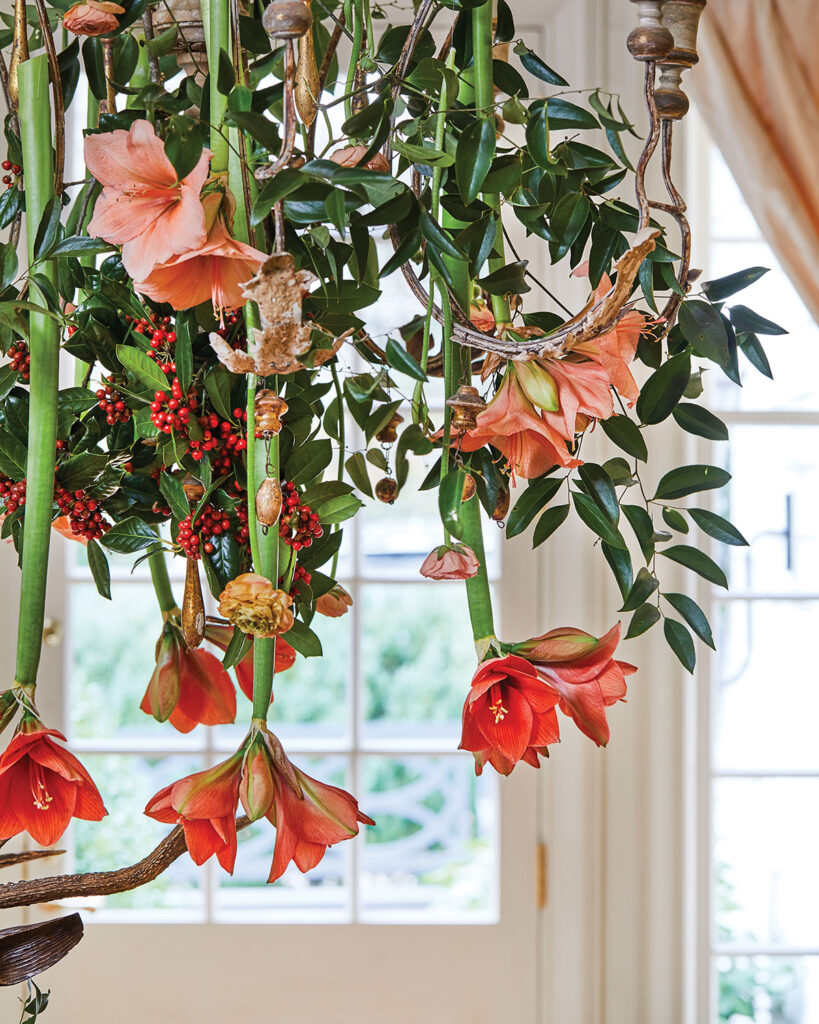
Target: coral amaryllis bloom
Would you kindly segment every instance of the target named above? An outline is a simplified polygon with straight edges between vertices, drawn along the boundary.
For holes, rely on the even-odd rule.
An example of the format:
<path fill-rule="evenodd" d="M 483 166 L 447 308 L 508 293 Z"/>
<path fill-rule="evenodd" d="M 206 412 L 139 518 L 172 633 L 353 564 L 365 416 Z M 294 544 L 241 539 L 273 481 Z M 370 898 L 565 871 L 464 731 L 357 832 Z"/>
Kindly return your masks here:
<path fill-rule="evenodd" d="M 54 741 L 53 737 L 65 742 L 65 737 L 58 731 L 46 728 L 31 716 L 26 716 L 5 752 L 0 757 L 0 839 L 4 840 L 25 831 L 41 846 L 51 846 L 62 836 L 72 818 L 99 821 L 107 814 L 100 795 L 88 772 L 74 755 Z"/>
<path fill-rule="evenodd" d="M 442 545 L 434 549 L 425 559 L 420 569 L 421 575 L 434 580 L 462 580 L 474 577 L 478 571 L 480 564 L 472 549 L 465 544 L 455 543 L 450 545 Z"/>
<path fill-rule="evenodd" d="M 165 153 L 163 143 L 147 120 L 135 120 L 129 131 L 121 130 L 87 136 L 84 141 L 85 162 L 90 172 L 104 187 L 96 203 L 93 217 L 88 226 L 89 233 L 121 247 L 123 266 L 135 281 L 147 277 L 154 265 L 181 253 L 201 248 L 207 242 L 207 228 L 200 192 L 208 173 L 210 151 L 204 150 L 195 168 L 181 182 Z"/>
<path fill-rule="evenodd" d="M 303 874 L 318 864 L 329 846 L 358 835 L 358 824 L 375 825 L 374 821 L 359 810 L 357 799 L 343 789 L 320 782 L 291 765 L 301 796 L 291 786 L 280 772 L 274 772 L 275 798 L 266 816 L 277 828 L 273 860 L 268 882 L 273 882 L 281 876 L 292 860 Z"/>
<path fill-rule="evenodd" d="M 478 667 L 464 705 L 462 735 L 459 748 L 473 752 L 476 764 L 476 774 L 480 774 L 486 760 L 501 774 L 509 775 L 519 760 L 538 766 L 537 753 L 544 753 L 547 745 L 559 741 L 559 728 L 554 707 L 560 696 L 544 684 L 534 667 L 521 657 L 509 656 L 487 660 Z"/>
<path fill-rule="evenodd" d="M 247 698 L 252 701 L 253 679 L 253 652 L 252 648 L 239 663 L 234 666 L 240 688 Z M 279 674 L 293 667 L 296 659 L 296 653 L 293 648 L 283 637 L 279 636 L 276 641 L 275 660 L 275 673 Z M 205 639 L 225 652 L 233 636 L 233 627 L 208 623 L 205 628 Z M 271 693 L 271 704 L 274 699 Z"/>
<path fill-rule="evenodd" d="M 627 690 L 625 677 L 637 671 L 635 666 L 614 659 L 613 655 L 620 640 L 620 623 L 599 639 L 580 630 L 569 627 L 554 630 L 542 636 L 511 646 L 514 652 L 532 663 L 543 681 L 559 696 L 559 708 L 563 713 L 572 717 L 579 729 L 599 746 L 607 745 L 610 733 L 605 709 L 625 698 Z"/>
<path fill-rule="evenodd" d="M 345 615 L 353 604 L 353 599 L 346 589 L 337 583 L 329 592 L 320 596 L 316 602 L 316 611 L 324 616 L 336 618 Z"/>
<path fill-rule="evenodd" d="M 147 804 L 144 814 L 160 822 L 183 825 L 188 851 L 196 864 L 201 865 L 214 854 L 225 871 L 232 874 L 237 850 L 236 817 L 242 768 L 243 753 L 239 752 L 215 767 L 185 777 L 159 791 Z"/>
<path fill-rule="evenodd" d="M 551 359 L 547 364 L 549 373 L 556 385 L 558 394 L 558 411 L 543 411 L 543 419 L 561 436 L 568 440 L 573 440 L 574 436 L 586 426 L 585 422 L 577 422 L 580 415 L 592 418 L 606 419 L 613 414 L 613 399 L 608 378 L 603 368 L 593 362 L 576 362 L 563 359 Z"/>
<path fill-rule="evenodd" d="M 118 28 L 119 24 L 117 16 L 123 14 L 125 10 L 122 6 L 109 0 L 82 0 L 69 8 L 64 15 L 63 23 L 66 29 L 76 35 L 91 36 L 99 36 L 110 32 Z"/>
<path fill-rule="evenodd" d="M 150 714 L 160 722 L 168 720 L 179 732 L 188 733 L 198 724 L 212 725 L 233 723 L 236 713 L 236 696 L 233 683 L 219 660 L 212 654 L 206 651 L 188 648 L 176 627 L 168 622 L 156 647 L 156 666 L 140 707 L 145 713 Z"/>
<path fill-rule="evenodd" d="M 135 290 L 156 302 L 167 302 L 176 310 L 188 309 L 210 300 L 219 313 L 240 308 L 247 300 L 241 289 L 259 272 L 261 266 L 268 258 L 266 254 L 232 237 L 226 222 L 225 203 L 232 201 L 218 193 L 211 193 L 202 200 L 207 228 L 207 237 L 203 244 L 192 246 L 167 260 L 157 264 L 149 274 L 134 284 Z"/>
<path fill-rule="evenodd" d="M 579 465 L 580 461 L 571 457 L 563 436 L 537 412 L 520 385 L 514 368 L 510 363 L 499 389 L 485 410 L 479 414 L 476 427 L 464 434 L 460 441 L 461 450 L 468 452 L 477 450 L 488 443 L 498 449 L 506 458 L 513 477 L 533 478 L 541 475 L 556 465 L 571 467 Z"/>

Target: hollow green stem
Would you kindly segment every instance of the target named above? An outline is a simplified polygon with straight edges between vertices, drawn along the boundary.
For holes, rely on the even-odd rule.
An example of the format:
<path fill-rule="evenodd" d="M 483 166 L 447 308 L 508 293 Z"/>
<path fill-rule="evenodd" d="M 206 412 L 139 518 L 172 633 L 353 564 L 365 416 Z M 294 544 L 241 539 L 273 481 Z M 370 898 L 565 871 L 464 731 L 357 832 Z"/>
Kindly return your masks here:
<path fill-rule="evenodd" d="M 275 654 L 276 638 L 258 638 L 254 643 L 253 718 L 266 720 L 272 692 L 275 664 Z M 259 551 L 259 562 L 255 570 L 273 582 L 274 587 L 278 587 L 279 567 L 279 533 L 276 527 L 263 531 L 256 520 L 255 501 L 252 506 L 249 499 L 249 522 L 253 521 L 256 525 Z M 270 442 L 269 456 L 263 443 L 255 446 L 255 479 L 260 480 L 267 476 L 278 479 L 279 473 L 279 435 L 274 435 Z"/>
<path fill-rule="evenodd" d="M 495 112 L 493 77 L 493 51 L 492 0 L 487 0 L 483 5 L 473 10 L 472 21 L 475 105 L 481 116 L 494 124 Z M 500 206 L 500 196 L 495 193 L 483 193 L 482 200 L 496 212 L 497 231 L 494 247 L 496 254 L 489 261 L 490 272 L 504 266 L 506 261 Z M 508 299 L 504 296 L 492 295 L 493 312 L 497 323 L 508 323 L 511 319 L 511 311 Z"/>
<path fill-rule="evenodd" d="M 34 689 L 41 654 L 54 488 L 54 469 L 57 431 L 57 404 L 60 336 L 58 323 L 51 316 L 30 312 L 28 345 L 32 356 L 28 429 L 29 437 L 26 472 L 27 489 L 23 537 L 22 574 L 15 678 L 18 684 Z M 18 73 L 21 139 L 26 185 L 27 254 L 30 267 L 35 261 L 35 238 L 43 212 L 54 191 L 48 58 L 43 54 L 20 63 Z M 55 285 L 56 269 L 53 261 L 45 260 L 38 263 L 38 272 Z M 47 300 L 34 283 L 29 283 L 32 302 L 47 307 Z"/>
<path fill-rule="evenodd" d="M 471 548 L 480 564 L 477 575 L 466 580 L 467 598 L 474 639 L 480 657 L 484 654 L 487 643 L 495 634 L 491 595 L 486 567 L 486 558 L 483 539 L 480 504 L 476 495 L 463 504 L 461 510 L 461 520 L 463 527 L 463 543 Z"/>
<path fill-rule="evenodd" d="M 338 433 L 339 450 L 337 472 L 337 478 L 339 482 L 343 482 L 344 478 L 346 447 L 346 427 L 342 389 L 335 360 L 330 366 L 338 409 Z M 330 576 L 335 579 L 339 560 L 339 550 L 333 556 Z M 340 525 L 336 523 L 335 530 L 341 529 Z"/>
<path fill-rule="evenodd" d="M 220 55 L 223 51 L 229 60 L 232 51 L 231 42 L 229 0 L 200 0 L 205 30 L 205 40 L 210 72 L 210 110 L 211 132 L 210 146 L 212 154 L 211 171 L 214 175 L 228 171 L 229 142 L 224 130 L 223 122 L 227 106 L 227 97 L 220 92 L 218 86 Z"/>
<path fill-rule="evenodd" d="M 160 542 L 149 548 L 148 563 L 154 589 L 160 609 L 164 614 L 180 610 L 173 594 L 164 551 Z"/>
<path fill-rule="evenodd" d="M 362 0 L 353 0 L 352 4 L 353 24 L 353 34 L 351 55 L 347 72 L 345 84 L 345 111 L 348 119 L 352 114 L 352 99 L 351 95 L 354 89 L 357 61 L 361 51 L 364 32 L 364 19 L 362 5 Z M 347 17 L 348 26 L 350 14 L 348 12 Z M 345 12 L 349 5 L 345 4 Z"/>
<path fill-rule="evenodd" d="M 256 375 L 251 373 L 248 377 L 247 394 L 247 490 L 249 538 L 254 571 L 261 572 L 261 556 L 259 547 L 257 523 L 255 515 L 255 498 L 258 488 L 256 472 L 256 451 L 258 446 L 255 434 L 255 399 L 257 387 Z"/>

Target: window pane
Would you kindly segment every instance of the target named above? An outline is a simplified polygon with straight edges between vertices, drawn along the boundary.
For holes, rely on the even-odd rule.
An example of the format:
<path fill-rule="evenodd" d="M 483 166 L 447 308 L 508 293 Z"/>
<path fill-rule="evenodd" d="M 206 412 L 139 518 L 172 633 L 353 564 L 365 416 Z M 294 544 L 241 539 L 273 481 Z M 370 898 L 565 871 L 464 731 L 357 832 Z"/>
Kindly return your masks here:
<path fill-rule="evenodd" d="M 819 920 L 815 911 L 819 903 L 819 873 L 815 870 L 819 853 L 819 778 L 797 779 L 719 779 L 714 786 L 715 885 L 717 938 L 720 942 L 756 943 L 819 948 Z"/>
<path fill-rule="evenodd" d="M 750 547 L 730 547 L 727 554 L 730 582 L 733 589 L 761 592 L 819 592 L 819 528 L 815 511 L 819 504 L 819 427 L 759 426 L 744 425 L 733 428 L 728 467 L 734 476 L 729 487 L 718 495 L 716 511 L 725 513 L 749 541 Z M 764 466 L 764 485 L 760 485 L 759 466 Z"/>
<path fill-rule="evenodd" d="M 497 786 L 494 777 L 475 778 L 471 756 L 390 758 L 381 756 L 363 758 L 362 807 L 377 821 L 377 828 L 367 830 L 361 853 L 362 869 L 360 888 L 363 920 L 373 921 L 469 922 L 495 920 L 497 912 Z"/>
<path fill-rule="evenodd" d="M 74 850 L 74 870 L 78 872 L 112 870 L 130 865 L 147 855 L 170 830 L 170 826 L 146 817 L 143 812 L 147 801 L 164 786 L 204 767 L 200 761 L 186 756 L 155 758 L 126 755 L 83 755 L 82 760 L 101 792 L 109 815 L 100 822 L 76 821 L 73 826 Z M 204 913 L 203 871 L 195 866 L 186 853 L 156 880 L 135 890 L 102 898 L 103 917 L 147 918 L 151 920 L 199 920 Z"/>
<path fill-rule="evenodd" d="M 263 921 L 303 923 L 344 920 L 349 917 L 350 891 L 349 879 L 351 844 L 361 839 L 346 841 L 328 849 L 318 865 L 303 875 L 293 863 L 281 878 L 271 885 L 264 884 L 270 872 L 277 831 L 269 821 L 262 819 L 240 832 L 235 872 L 231 877 L 216 866 L 217 889 L 215 907 L 218 920 Z M 298 766 L 321 781 L 346 788 L 350 787 L 345 758 L 299 759 Z"/>
<path fill-rule="evenodd" d="M 713 730 L 714 762 L 717 770 L 819 770 L 819 747 L 816 743 L 815 724 L 819 719 L 819 689 L 811 669 L 816 625 L 819 620 L 819 602 L 756 601 L 752 602 L 736 601 L 717 606 L 714 622 L 716 633 L 714 726 Z"/>
<path fill-rule="evenodd" d="M 740 956 L 736 957 L 718 957 L 716 963 L 718 978 L 718 1008 L 715 1020 L 722 1024 L 810 1024 L 819 1019 L 819 957 Z"/>
<path fill-rule="evenodd" d="M 462 586 L 447 581 L 418 584 L 364 584 L 361 588 L 361 668 L 364 678 L 364 735 L 367 742 L 412 739 L 416 742 L 433 739 L 444 740 L 457 747 L 463 702 L 476 665 L 466 600 Z"/>

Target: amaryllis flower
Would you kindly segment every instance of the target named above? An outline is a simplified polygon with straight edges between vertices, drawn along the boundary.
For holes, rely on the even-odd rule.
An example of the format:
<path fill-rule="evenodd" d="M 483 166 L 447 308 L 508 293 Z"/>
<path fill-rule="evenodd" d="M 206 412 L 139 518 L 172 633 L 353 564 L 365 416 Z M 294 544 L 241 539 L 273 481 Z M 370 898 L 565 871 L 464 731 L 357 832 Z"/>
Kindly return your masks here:
<path fill-rule="evenodd" d="M 469 318 L 474 326 L 480 331 L 487 333 L 491 332 L 495 327 L 496 322 L 492 309 L 488 307 L 486 303 L 482 301 L 475 301 L 470 305 L 469 314 Z"/>
<path fill-rule="evenodd" d="M 353 604 L 353 599 L 346 589 L 337 583 L 330 591 L 320 596 L 316 602 L 316 611 L 324 616 L 336 618 L 345 615 Z"/>
<path fill-rule="evenodd" d="M 551 359 L 546 362 L 546 367 L 557 388 L 558 411 L 543 410 L 542 417 L 559 435 L 570 441 L 587 426 L 587 419 L 605 419 L 613 414 L 613 399 L 608 378 L 603 368 L 595 363 L 586 361 L 580 362 L 564 359 Z"/>
<path fill-rule="evenodd" d="M 459 748 L 473 752 L 476 765 L 476 774 L 480 774 L 487 760 L 500 774 L 509 775 L 518 761 L 523 760 L 538 767 L 538 753 L 545 753 L 548 745 L 559 741 L 559 728 L 554 708 L 560 696 L 544 684 L 532 664 L 520 657 L 509 655 L 484 661 L 477 669 L 463 708 L 462 735 Z"/>
<path fill-rule="evenodd" d="M 275 587 L 269 579 L 257 573 L 243 573 L 227 584 L 219 597 L 219 613 L 245 633 L 264 638 L 269 638 L 285 632 L 292 626 L 294 619 L 291 609 L 292 599 L 289 594 Z"/>
<path fill-rule="evenodd" d="M 122 14 L 126 11 L 122 6 L 109 0 L 82 0 L 73 5 L 65 12 L 63 20 L 64 27 L 75 35 L 90 36 L 97 36 L 106 34 L 118 28 L 119 24 L 117 16 Z"/>
<path fill-rule="evenodd" d="M 474 577 L 478 571 L 480 564 L 472 549 L 467 545 L 459 543 L 441 545 L 431 551 L 422 564 L 420 574 L 427 578 L 435 580 L 462 580 Z"/>
<path fill-rule="evenodd" d="M 509 646 L 513 652 L 531 663 L 544 683 L 559 696 L 558 706 L 563 713 L 572 717 L 579 729 L 599 746 L 607 745 L 610 733 L 605 709 L 625 698 L 627 690 L 625 677 L 637 671 L 635 666 L 614 659 L 613 655 L 620 640 L 619 622 L 600 639 L 570 627 L 557 629 L 535 638 Z"/>
<path fill-rule="evenodd" d="M 200 192 L 208 173 L 210 152 L 204 149 L 194 169 L 180 181 L 172 164 L 165 154 L 163 143 L 147 120 L 137 119 L 129 129 L 90 135 L 84 139 L 84 158 L 89 171 L 103 186 L 88 227 L 89 233 L 121 247 L 123 264 L 130 277 L 138 280 L 147 277 L 154 265 L 181 253 L 202 247 L 207 241 L 207 227 Z"/>
<path fill-rule="evenodd" d="M 65 737 L 56 730 L 46 728 L 31 715 L 26 715 L 17 732 L 0 758 L 0 840 L 5 840 L 25 830 L 41 846 L 51 846 L 62 836 L 72 818 L 100 821 L 107 813 L 98 790 L 87 771 L 75 756 L 56 742 L 54 738 L 65 741 Z"/>
<path fill-rule="evenodd" d="M 168 621 L 156 646 L 156 666 L 140 706 L 143 711 L 161 722 L 168 720 L 179 732 L 188 733 L 198 724 L 214 725 L 234 722 L 236 713 L 236 696 L 233 683 L 219 660 L 207 651 L 189 648 L 185 643 L 178 628 Z"/>
<path fill-rule="evenodd" d="M 249 700 L 253 700 L 253 650 L 251 645 L 249 652 L 234 666 L 238 683 L 242 691 Z M 275 674 L 279 674 L 293 667 L 296 659 L 296 652 L 292 647 L 283 637 L 279 636 L 276 641 L 275 654 Z M 225 652 L 233 637 L 233 627 L 220 625 L 208 622 L 205 628 L 205 639 Z M 271 705 L 274 698 L 271 693 Z"/>
<path fill-rule="evenodd" d="M 144 813 L 159 822 L 183 825 L 188 852 L 196 864 L 200 865 L 215 854 L 223 869 L 232 875 L 237 851 L 236 814 L 242 769 L 243 752 L 241 751 L 214 767 L 185 777 L 159 791 L 147 804 Z"/>
<path fill-rule="evenodd" d="M 555 466 L 574 467 L 580 464 L 580 460 L 573 459 L 566 446 L 566 439 L 540 415 L 526 395 L 518 379 L 514 366 L 510 363 L 498 390 L 486 409 L 479 414 L 476 427 L 463 435 L 459 442 L 461 450 L 468 452 L 478 450 L 488 443 L 499 450 L 506 458 L 513 477 L 533 478 L 539 476 Z"/>
<path fill-rule="evenodd" d="M 153 301 L 169 303 L 176 310 L 188 309 L 210 300 L 215 310 L 221 313 L 239 308 L 247 301 L 242 289 L 258 272 L 263 262 L 268 259 L 266 254 L 232 237 L 228 225 L 232 212 L 224 208 L 235 205 L 229 194 L 211 193 L 202 200 L 207 228 L 207 236 L 203 243 L 185 247 L 184 251 L 177 249 L 178 254 L 156 264 L 151 272 L 134 283 L 135 290 Z"/>

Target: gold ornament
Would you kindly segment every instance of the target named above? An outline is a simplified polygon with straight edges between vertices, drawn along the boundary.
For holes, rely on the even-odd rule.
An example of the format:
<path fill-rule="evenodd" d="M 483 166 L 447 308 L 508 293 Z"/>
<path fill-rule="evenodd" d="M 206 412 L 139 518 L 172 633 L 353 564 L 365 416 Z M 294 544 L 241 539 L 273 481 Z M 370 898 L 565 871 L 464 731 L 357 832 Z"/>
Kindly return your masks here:
<path fill-rule="evenodd" d="M 378 499 L 384 503 L 393 504 L 398 494 L 398 485 L 394 478 L 390 477 L 384 477 L 375 485 L 375 494 Z"/>
<path fill-rule="evenodd" d="M 314 122 L 317 115 L 320 84 L 315 52 L 312 19 L 309 28 L 299 39 L 298 60 L 295 77 L 294 99 L 298 114 L 305 126 L 309 128 Z M 306 1 L 309 10 L 309 0 Z"/>
<path fill-rule="evenodd" d="M 271 527 L 278 522 L 282 507 L 282 494 L 280 485 L 278 480 L 271 478 L 266 478 L 261 483 L 257 491 L 255 502 L 257 519 L 262 526 Z"/>
<path fill-rule="evenodd" d="M 446 404 L 452 411 L 451 427 L 453 431 L 462 432 L 474 429 L 477 425 L 477 417 L 486 407 L 486 403 L 481 397 L 477 389 L 470 385 L 461 385 L 455 395 L 448 399 Z"/>
<path fill-rule="evenodd" d="M 287 412 L 288 404 L 271 390 L 263 390 L 257 393 L 255 401 L 255 426 L 265 436 L 271 436 L 279 433 L 282 425 L 279 418 Z"/>
<path fill-rule="evenodd" d="M 383 444 L 389 444 L 395 442 L 397 438 L 397 432 L 398 426 L 405 420 L 402 416 L 396 412 L 387 424 L 378 431 L 375 436 L 378 441 Z"/>
<path fill-rule="evenodd" d="M 498 496 L 495 508 L 492 514 L 492 519 L 498 522 L 503 522 L 509 510 L 510 502 L 510 491 L 502 485 L 499 489 Z"/>
<path fill-rule="evenodd" d="M 205 618 L 205 611 L 197 560 L 189 557 L 187 561 L 185 584 L 183 598 L 181 624 L 183 638 L 188 647 L 192 649 L 198 648 L 204 638 Z"/>
<path fill-rule="evenodd" d="M 312 27 L 312 16 L 309 6 L 301 0 L 275 0 L 266 8 L 262 17 L 262 24 L 268 35 L 275 39 L 288 40 L 300 38 Z"/>
<path fill-rule="evenodd" d="M 462 495 L 462 502 L 468 501 L 475 495 L 476 489 L 476 482 L 472 474 L 467 473 L 465 477 Z"/>

